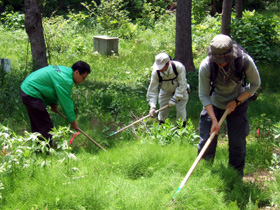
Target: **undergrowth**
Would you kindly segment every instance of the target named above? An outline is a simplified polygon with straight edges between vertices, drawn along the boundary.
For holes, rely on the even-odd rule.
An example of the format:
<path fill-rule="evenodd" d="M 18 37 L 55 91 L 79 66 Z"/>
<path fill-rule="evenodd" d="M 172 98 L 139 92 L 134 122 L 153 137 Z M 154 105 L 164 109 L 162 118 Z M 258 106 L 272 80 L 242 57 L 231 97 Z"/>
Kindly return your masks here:
<path fill-rule="evenodd" d="M 0 177 L 1 209 L 171 209 L 256 209 L 271 206 L 278 208 L 280 199 L 279 190 L 279 147 L 279 100 L 278 63 L 276 47 L 279 41 L 272 39 L 273 47 L 267 49 L 268 42 L 260 42 L 261 55 L 257 54 L 256 61 L 271 59 L 275 62 L 257 64 L 262 80 L 261 94 L 255 102 L 251 102 L 248 110 L 251 132 L 247 139 L 247 150 L 245 174 L 251 174 L 259 170 L 270 171 L 275 179 L 267 183 L 257 183 L 243 182 L 235 171 L 228 166 L 227 135 L 221 135 L 215 161 L 212 165 L 202 160 L 184 187 L 176 196 L 175 203 L 170 205 L 172 197 L 194 161 L 197 153 L 199 115 L 202 107 L 198 97 L 198 72 L 188 73 L 188 81 L 191 85 L 191 93 L 187 108 L 188 123 L 186 129 L 181 127 L 181 122 L 175 122 L 175 110 L 171 109 L 169 118 L 164 125 L 158 127 L 156 118 L 146 120 L 119 134 L 109 137 L 111 133 L 148 114 L 149 107 L 145 96 L 149 82 L 155 55 L 163 50 L 174 57 L 175 41 L 175 14 L 170 14 L 159 17 L 156 22 L 147 15 L 145 20 L 148 27 L 140 27 L 140 20 L 130 24 L 123 18 L 127 16 L 123 13 L 119 13 L 118 20 L 109 23 L 116 26 L 124 23 L 120 29 L 116 27 L 113 35 L 120 35 L 119 46 L 119 53 L 108 56 L 101 55 L 93 49 L 93 37 L 100 34 L 103 28 L 97 23 L 108 24 L 104 19 L 91 19 L 89 14 L 82 13 L 76 14 L 69 12 L 68 16 L 52 16 L 43 19 L 49 64 L 56 64 L 70 66 L 78 60 L 84 60 L 90 64 L 92 72 L 81 86 L 74 86 L 72 95 L 79 125 L 90 136 L 109 151 L 103 152 L 81 134 L 77 135 L 70 146 L 69 141 L 73 136 L 65 120 L 56 114 L 49 112 L 56 128 L 53 132 L 59 147 L 55 150 L 49 149 L 47 141 L 38 145 L 38 135 L 26 132 L 30 126 L 27 112 L 21 102 L 19 95 L 20 84 L 31 71 L 31 51 L 27 36 L 21 25 L 23 18 L 12 12 L 7 23 L 17 23 L 10 29 L 6 26 L 0 26 L 1 57 L 12 59 L 11 72 L 1 75 L 0 100 L 0 117 L 1 129 L 0 140 L 2 151 L 1 156 Z M 192 28 L 194 61 L 197 70 L 201 61 L 205 57 L 210 40 L 220 31 L 220 16 L 207 16 L 202 19 L 197 19 Z M 243 22 L 250 26 L 257 17 L 264 21 L 257 26 L 265 25 L 264 30 L 271 31 L 271 35 L 275 36 L 275 29 L 279 35 L 279 24 L 274 27 L 266 23 L 279 23 L 274 19 L 260 18 L 259 14 L 254 18 L 255 12 L 247 12 Z M 236 39 L 246 45 L 240 34 L 248 34 L 252 27 L 239 28 L 237 23 L 235 34 Z M 263 33 L 262 29 L 254 30 L 254 40 L 267 40 L 270 33 Z M 256 46 L 250 37 L 248 51 L 254 50 Z M 108 2 L 102 0 L 104 8 L 108 6 Z M 196 13 L 204 14 L 205 10 L 196 10 Z M 266 37 L 255 35 L 258 31 Z M 123 29 L 129 27 L 128 31 Z"/>

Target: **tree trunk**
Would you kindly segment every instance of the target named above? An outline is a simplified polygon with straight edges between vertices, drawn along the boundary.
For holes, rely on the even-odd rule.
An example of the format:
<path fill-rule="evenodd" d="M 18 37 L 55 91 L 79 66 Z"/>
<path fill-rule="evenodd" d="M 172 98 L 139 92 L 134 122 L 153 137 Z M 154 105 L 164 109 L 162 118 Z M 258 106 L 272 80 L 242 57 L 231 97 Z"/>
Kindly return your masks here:
<path fill-rule="evenodd" d="M 226 35 L 230 35 L 231 18 L 232 8 L 232 0 L 225 0 L 223 1 L 222 16 L 221 33 Z"/>
<path fill-rule="evenodd" d="M 1 3 L 0 1 L 0 15 L 4 12 L 4 8 L 2 4 Z"/>
<path fill-rule="evenodd" d="M 44 38 L 42 22 L 41 13 L 37 0 L 25 0 L 24 4 L 25 6 L 25 28 L 29 38 L 31 46 L 31 50 L 33 62 L 33 70 L 44 67 L 48 65 L 46 53 L 46 47 Z"/>
<path fill-rule="evenodd" d="M 217 6 L 218 0 L 211 0 L 211 9 L 210 14 L 211 16 L 215 16 L 215 15 L 218 11 Z"/>
<path fill-rule="evenodd" d="M 242 19 L 243 5 L 243 0 L 236 0 L 236 5 L 235 3 L 236 9 L 236 14 L 237 12 L 236 18 L 240 19 L 241 17 Z"/>
<path fill-rule="evenodd" d="M 192 0 L 178 0 L 177 2 L 176 17 L 176 38 L 175 55 L 175 59 L 181 62 L 185 67 L 187 71 L 195 71 L 195 67 L 193 62 L 192 49 L 192 42 L 191 21 L 191 10 Z"/>

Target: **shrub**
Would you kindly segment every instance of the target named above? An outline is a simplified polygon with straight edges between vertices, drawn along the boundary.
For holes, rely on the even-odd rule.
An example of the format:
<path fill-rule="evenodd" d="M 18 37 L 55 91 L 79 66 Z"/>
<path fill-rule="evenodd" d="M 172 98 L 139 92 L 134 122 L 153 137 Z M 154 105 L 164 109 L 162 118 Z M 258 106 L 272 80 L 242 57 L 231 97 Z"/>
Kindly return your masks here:
<path fill-rule="evenodd" d="M 23 29 L 24 29 L 25 25 L 24 24 L 25 17 L 24 14 L 20 14 L 19 12 L 9 11 L 4 11 L 0 16 L 0 21 L 2 22 L 3 26 L 3 28 L 12 30 Z"/>
<path fill-rule="evenodd" d="M 261 62 L 270 61 L 274 59 L 274 57 L 273 46 L 277 43 L 278 39 L 278 35 L 276 29 L 277 25 L 279 24 L 279 20 L 275 17 L 265 17 L 259 14 L 254 11 L 250 12 L 245 10 L 241 19 L 233 19 L 231 24 L 232 30 L 232 38 L 246 50 L 247 50 L 249 54 L 253 57 L 256 62 Z"/>
<path fill-rule="evenodd" d="M 136 32 L 137 27 L 138 26 L 132 23 L 131 24 L 131 19 L 129 17 L 129 13 L 125 8 L 128 3 L 123 0 L 114 0 L 110 1 L 102 0 L 101 1 L 100 5 L 97 6 L 97 5 L 93 0 L 91 5 L 83 4 L 83 5 L 89 12 L 92 17 L 93 15 L 96 19 L 97 23 L 100 27 L 99 31 L 104 35 L 117 36 L 124 38 L 130 38 L 134 36 Z"/>

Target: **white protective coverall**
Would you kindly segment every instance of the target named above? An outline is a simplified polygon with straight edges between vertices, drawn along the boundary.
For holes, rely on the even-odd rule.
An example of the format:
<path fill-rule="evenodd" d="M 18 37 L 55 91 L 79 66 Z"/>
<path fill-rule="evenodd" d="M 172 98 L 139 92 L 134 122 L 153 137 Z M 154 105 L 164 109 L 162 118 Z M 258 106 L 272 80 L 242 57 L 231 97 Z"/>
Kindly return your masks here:
<path fill-rule="evenodd" d="M 159 95 L 159 102 L 160 108 L 164 107 L 164 106 L 168 105 L 169 100 L 174 96 L 176 100 L 176 120 L 182 119 L 182 121 L 186 121 L 186 116 L 187 114 L 186 109 L 186 105 L 188 101 L 189 96 L 187 91 L 188 83 L 187 85 L 186 72 L 185 67 L 180 62 L 176 61 L 170 61 L 169 65 L 167 70 L 163 72 L 159 72 L 163 80 L 159 83 L 158 70 L 153 69 L 151 77 L 151 81 L 148 88 L 147 95 L 147 100 L 151 108 L 156 108 L 157 99 Z M 169 107 L 159 112 L 158 117 L 159 121 L 164 121 L 168 117 L 169 111 Z M 177 76 L 174 72 L 171 63 L 172 62 L 175 64 L 178 74 L 177 78 L 173 80 L 170 80 Z M 171 81 L 163 81 L 168 80 Z"/>

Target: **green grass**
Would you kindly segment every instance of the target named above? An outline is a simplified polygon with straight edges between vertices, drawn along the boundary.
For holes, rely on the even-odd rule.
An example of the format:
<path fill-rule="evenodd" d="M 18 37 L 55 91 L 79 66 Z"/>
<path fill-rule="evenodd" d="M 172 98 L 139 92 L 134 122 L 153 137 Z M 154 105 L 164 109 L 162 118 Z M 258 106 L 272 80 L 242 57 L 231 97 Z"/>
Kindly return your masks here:
<path fill-rule="evenodd" d="M 94 154 L 81 151 L 77 153 L 77 160 L 73 160 L 60 162 L 59 155 L 52 157 L 52 165 L 48 167 L 34 167 L 20 170 L 9 176 L 2 177 L 5 188 L 2 194 L 1 209 L 48 209 L 156 209 L 169 209 L 175 207 L 179 209 L 214 209 L 238 209 L 250 203 L 249 196 L 251 196 L 251 202 L 259 201 L 266 204 L 269 196 L 262 192 L 260 188 L 256 185 L 242 183 L 233 169 L 228 168 L 219 151 L 217 155 L 217 160 L 213 166 L 208 166 L 202 161 L 194 172 L 184 188 L 176 196 L 176 201 L 171 208 L 168 205 L 191 165 L 196 157 L 196 147 L 188 145 L 183 146 L 174 144 L 163 147 L 155 144 L 142 144 L 138 141 L 119 143 L 116 147 L 107 152 L 101 152 Z M 37 157 L 37 162 L 42 162 L 41 158 Z"/>
<path fill-rule="evenodd" d="M 210 166 L 206 161 L 201 161 L 184 187 L 176 196 L 176 201 L 172 206 L 168 204 L 196 158 L 197 149 L 194 135 L 198 133 L 199 116 L 202 106 L 198 97 L 198 81 L 197 72 L 188 74 L 188 81 L 191 85 L 191 93 L 187 108 L 187 116 L 195 127 L 188 137 L 172 133 L 175 123 L 175 109 L 171 110 L 169 127 L 158 131 L 156 125 L 158 119 L 150 119 L 112 137 L 107 137 L 111 133 L 103 123 L 114 122 L 122 122 L 124 126 L 134 122 L 136 117 L 140 118 L 148 114 L 149 107 L 145 97 L 149 81 L 155 54 L 163 50 L 174 57 L 175 37 L 175 16 L 156 22 L 155 28 L 139 31 L 135 38 L 128 40 L 120 39 L 118 55 L 102 56 L 93 50 L 93 36 L 100 35 L 94 28 L 83 27 L 59 18 L 52 20 L 54 25 L 45 25 L 46 32 L 49 36 L 50 64 L 56 64 L 70 66 L 78 60 L 84 60 L 90 64 L 92 71 L 86 82 L 73 88 L 73 96 L 79 127 L 108 150 L 104 152 L 81 134 L 77 136 L 71 146 L 77 158 L 68 160 L 69 154 L 61 151 L 47 156 L 38 154 L 34 160 L 32 155 L 23 157 L 33 162 L 30 167 L 19 166 L 10 172 L 0 172 L 0 179 L 4 188 L 0 190 L 2 197 L 0 201 L 1 209 L 161 209 L 255 209 L 279 204 L 279 174 L 274 171 L 275 180 L 268 183 L 267 188 L 261 184 L 241 181 L 234 169 L 228 167 L 228 153 L 226 136 L 222 133 L 219 138 L 219 143 L 214 164 Z M 278 63 L 258 65 L 262 80 L 262 89 L 258 100 L 250 103 L 248 112 L 251 129 L 247 144 L 247 157 L 245 169 L 245 175 L 261 170 L 268 170 L 271 165 L 273 151 L 270 142 L 277 142 L 270 129 L 279 121 L 279 81 Z M 0 123 L 10 128 L 18 135 L 16 139 L 21 139 L 25 130 L 30 130 L 28 116 L 19 96 L 19 85 L 31 71 L 31 53 L 24 30 L 6 31 L 0 29 L 1 58 L 12 58 L 12 70 L 10 74 L 6 74 L 4 87 L 0 87 Z M 218 33 L 219 27 L 215 18 L 208 17 L 201 23 L 193 27 L 193 48 L 195 65 L 197 70 L 201 61 L 205 56 L 207 47 L 212 37 Z M 55 127 L 68 126 L 64 119 L 54 113 L 50 113 Z M 98 128 L 91 125 L 92 118 L 100 120 Z M 10 156 L 1 157 L 1 164 L 8 163 Z M 264 133 L 259 140 L 256 132 L 259 127 Z M 45 161 L 49 164 L 43 167 L 39 166 Z M 161 134 L 160 138 L 155 138 L 157 131 Z M 164 140 L 170 142 L 162 147 Z"/>

